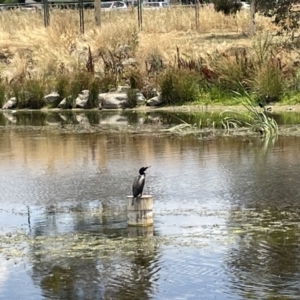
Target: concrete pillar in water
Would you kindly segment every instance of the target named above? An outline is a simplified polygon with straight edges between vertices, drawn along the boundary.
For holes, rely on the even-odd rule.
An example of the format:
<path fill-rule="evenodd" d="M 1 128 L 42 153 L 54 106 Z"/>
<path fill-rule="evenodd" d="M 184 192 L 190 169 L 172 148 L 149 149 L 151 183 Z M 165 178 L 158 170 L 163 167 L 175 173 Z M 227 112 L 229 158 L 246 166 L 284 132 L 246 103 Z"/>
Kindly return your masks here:
<path fill-rule="evenodd" d="M 127 196 L 127 224 L 130 226 L 148 226 L 153 225 L 153 197 L 150 195 L 143 195 L 142 197 L 138 197 L 135 201 L 135 205 L 132 205 L 132 202 L 133 196 Z"/>

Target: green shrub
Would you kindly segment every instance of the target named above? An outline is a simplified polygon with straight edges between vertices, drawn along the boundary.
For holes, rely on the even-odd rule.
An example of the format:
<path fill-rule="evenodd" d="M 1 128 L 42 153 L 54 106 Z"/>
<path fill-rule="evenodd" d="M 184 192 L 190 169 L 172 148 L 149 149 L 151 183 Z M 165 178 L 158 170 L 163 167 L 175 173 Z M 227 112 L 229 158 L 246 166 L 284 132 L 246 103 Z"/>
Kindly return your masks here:
<path fill-rule="evenodd" d="M 21 109 L 24 108 L 30 108 L 30 101 L 31 95 L 29 95 L 29 93 L 24 90 L 24 87 L 22 83 L 18 82 L 13 82 L 11 85 L 11 96 L 16 97 L 17 101 L 17 108 Z"/>
<path fill-rule="evenodd" d="M 221 87 L 219 85 L 215 84 L 215 85 L 210 86 L 210 88 L 202 94 L 201 95 L 201 100 L 202 104 L 204 101 L 207 105 L 209 104 L 213 104 L 222 103 L 228 105 L 234 105 L 238 104 L 238 101 L 232 97 L 232 91 L 228 92 L 230 91 L 225 90 Z"/>
<path fill-rule="evenodd" d="M 264 63 L 268 60 L 273 56 L 273 52 L 276 52 L 276 49 L 274 45 L 273 35 L 268 32 L 264 32 L 266 33 L 259 34 L 254 40 L 252 44 L 252 45 L 255 55 L 254 59 L 255 59 L 256 64 L 260 66 L 266 64 Z"/>
<path fill-rule="evenodd" d="M 254 80 L 254 86 L 253 88 L 257 90 L 258 95 L 266 102 L 279 101 L 284 92 L 285 86 L 285 81 L 282 72 L 279 67 L 275 65 L 271 62 L 267 62 L 266 64 L 259 69 L 255 75 Z"/>
<path fill-rule="evenodd" d="M 243 92 L 244 88 L 249 88 L 251 79 L 253 78 L 254 66 L 251 57 L 247 52 L 246 49 L 238 49 L 234 51 L 234 55 L 229 56 L 225 56 L 218 61 L 217 60 L 216 66 L 218 73 L 218 83 L 223 91 L 227 92 L 233 90 Z"/>
<path fill-rule="evenodd" d="M 141 72 L 137 70 L 130 70 L 127 76 L 129 80 L 131 89 L 140 89 L 140 91 L 143 87 L 143 78 Z"/>
<path fill-rule="evenodd" d="M 74 102 L 78 95 L 82 90 L 88 90 L 90 91 L 88 103 L 88 107 L 91 108 L 97 106 L 98 96 L 101 85 L 101 81 L 92 74 L 85 71 L 78 71 L 71 74 L 62 74 L 56 78 L 56 84 L 55 88 L 60 96 L 59 102 L 60 101 L 65 98 L 67 99 L 68 103 L 67 107 L 74 107 L 75 103 Z"/>
<path fill-rule="evenodd" d="M 35 79 L 28 79 L 20 76 L 19 80 L 12 81 L 5 91 L 6 95 L 9 97 L 16 97 L 17 101 L 17 108 L 23 108 L 40 109 L 45 105 L 44 96 L 46 92 L 47 85 L 45 80 L 43 78 Z"/>
<path fill-rule="evenodd" d="M 222 12 L 226 15 L 233 14 L 235 14 L 241 9 L 242 5 L 241 1 L 237 0 L 214 0 L 213 3 L 214 3 L 214 7 L 217 12 L 221 11 Z"/>
<path fill-rule="evenodd" d="M 69 96 L 69 83 L 70 79 L 68 75 L 60 75 L 56 77 L 55 88 L 56 92 L 60 95 L 60 100 L 61 100 Z"/>
<path fill-rule="evenodd" d="M 192 71 L 186 70 L 182 70 L 168 69 L 159 79 L 159 85 L 161 89 L 161 96 L 163 101 L 167 104 L 182 104 L 186 102 L 193 102 L 198 100 L 200 95 L 199 88 L 199 75 Z"/>
<path fill-rule="evenodd" d="M 34 109 L 39 109 L 46 105 L 45 104 L 43 97 L 44 99 L 45 91 L 45 84 L 43 80 L 44 79 L 29 79 L 24 82 L 23 89 L 23 96 L 24 94 L 23 104 L 27 107 Z"/>
<path fill-rule="evenodd" d="M 153 49 L 150 53 L 146 61 L 146 67 L 148 75 L 153 74 L 151 75 L 156 74 L 163 70 L 164 66 L 163 61 L 163 57 L 162 55 L 157 48 L 155 49 Z"/>
<path fill-rule="evenodd" d="M 116 85 L 116 80 L 115 76 L 111 75 L 105 75 L 102 77 L 100 77 L 99 87 L 101 92 L 105 93 L 114 88 L 116 88 L 117 84 Z"/>
<path fill-rule="evenodd" d="M 71 95 L 73 99 L 76 99 L 78 95 L 82 90 L 89 89 L 89 86 L 91 81 L 93 77 L 94 76 L 86 72 L 79 71 L 74 73 L 73 73 L 70 81 L 69 90 L 69 95 Z"/>
<path fill-rule="evenodd" d="M 137 106 L 137 91 L 138 90 L 134 89 L 131 88 L 126 91 L 126 92 L 128 99 L 126 107 L 129 108 L 133 108 Z"/>
<path fill-rule="evenodd" d="M 99 103 L 99 93 L 101 84 L 101 80 L 98 78 L 92 78 L 90 82 L 88 87 L 89 91 L 89 96 L 87 104 L 87 108 L 93 108 L 98 107 Z"/>

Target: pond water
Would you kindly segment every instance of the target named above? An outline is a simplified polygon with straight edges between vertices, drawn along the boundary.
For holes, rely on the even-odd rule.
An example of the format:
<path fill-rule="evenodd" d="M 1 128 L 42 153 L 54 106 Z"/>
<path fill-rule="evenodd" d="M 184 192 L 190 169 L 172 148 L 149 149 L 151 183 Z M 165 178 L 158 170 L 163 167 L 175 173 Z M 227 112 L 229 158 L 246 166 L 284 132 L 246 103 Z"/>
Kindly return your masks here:
<path fill-rule="evenodd" d="M 226 116 L 231 116 L 237 119 L 249 121 L 244 116 L 235 112 L 225 111 L 221 112 L 221 118 L 219 112 L 210 112 L 204 107 L 202 112 L 176 112 L 159 110 L 143 112 L 139 111 L 123 110 L 118 112 L 112 111 L 85 110 L 73 111 L 69 110 L 55 111 L 36 111 L 32 110 L 18 111 L 0 111 L 0 126 L 46 126 L 87 125 L 116 125 L 120 126 L 137 125 L 177 125 L 186 122 L 190 124 L 204 127 L 208 126 L 222 127 L 222 119 Z M 300 114 L 290 111 L 278 114 L 271 114 L 278 124 L 283 124 L 287 125 L 300 124 Z"/>
<path fill-rule="evenodd" d="M 299 185 L 300 151 L 300 138 L 296 136 L 280 136 L 270 142 L 257 137 L 224 137 L 216 136 L 210 139 L 200 139 L 197 135 L 185 136 L 163 136 L 155 134 L 134 134 L 120 130 L 116 132 L 70 132 L 46 130 L 56 122 L 47 122 L 49 116 L 36 118 L 27 113 L 23 117 L 18 111 L 17 118 L 28 121 L 13 125 L 6 117 L 0 114 L 1 125 L 0 136 L 0 299 L 201 299 L 299 299 L 300 291 L 299 277 L 300 273 L 300 190 Z M 154 196 L 154 226 L 144 228 L 126 227 L 126 195 L 131 195 L 131 183 L 142 165 L 152 165 L 147 172 L 145 192 Z M 124 121 L 117 115 L 110 114 L 94 121 L 123 124 L 139 123 L 140 116 L 131 116 Z M 61 126 L 64 121 L 58 113 L 51 116 Z M 78 121 L 78 114 L 72 114 L 69 119 Z"/>

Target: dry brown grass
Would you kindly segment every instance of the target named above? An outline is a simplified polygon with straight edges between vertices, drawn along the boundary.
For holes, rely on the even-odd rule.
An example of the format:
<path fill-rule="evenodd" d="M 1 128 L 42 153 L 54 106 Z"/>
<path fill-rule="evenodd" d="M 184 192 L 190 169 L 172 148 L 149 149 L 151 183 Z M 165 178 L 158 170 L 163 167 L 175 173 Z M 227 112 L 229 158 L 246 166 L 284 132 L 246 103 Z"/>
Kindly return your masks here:
<path fill-rule="evenodd" d="M 226 16 L 207 8 L 200 8 L 200 28 L 196 32 L 195 25 L 195 12 L 193 8 L 187 7 L 174 7 L 164 10 L 144 11 L 143 20 L 143 31 L 138 34 L 138 39 L 134 41 L 134 31 L 137 27 L 137 12 L 132 10 L 121 12 L 103 13 L 102 18 L 102 28 L 94 27 L 94 10 L 85 10 L 85 34 L 81 35 L 79 31 L 79 16 L 77 11 L 71 10 L 51 10 L 50 15 L 50 24 L 49 28 L 44 28 L 42 12 L 25 11 L 5 11 L 0 13 L 0 67 L 1 77 L 10 80 L 18 76 L 30 74 L 30 77 L 53 76 L 62 68 L 69 71 L 85 68 L 87 58 L 88 46 L 90 46 L 93 54 L 96 71 L 102 71 L 102 61 L 99 55 L 99 49 L 114 49 L 123 44 L 128 44 L 139 41 L 135 57 L 144 70 L 144 62 L 154 51 L 159 52 L 165 61 L 173 64 L 177 46 L 186 55 L 196 58 L 211 53 L 217 49 L 221 52 L 233 46 L 240 45 L 246 46 L 251 44 L 251 40 L 247 35 L 249 27 L 249 11 L 242 11 L 235 16 Z M 257 31 L 260 32 L 274 29 L 269 19 L 257 16 Z"/>

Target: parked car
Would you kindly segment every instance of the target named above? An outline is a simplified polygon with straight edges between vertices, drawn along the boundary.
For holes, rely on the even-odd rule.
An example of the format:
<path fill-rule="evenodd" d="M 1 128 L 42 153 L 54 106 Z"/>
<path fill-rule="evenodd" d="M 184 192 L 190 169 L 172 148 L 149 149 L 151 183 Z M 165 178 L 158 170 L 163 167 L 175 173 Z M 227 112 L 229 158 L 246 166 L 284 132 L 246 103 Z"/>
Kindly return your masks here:
<path fill-rule="evenodd" d="M 241 1 L 242 5 L 242 7 L 240 8 L 245 9 L 250 9 L 250 4 L 246 3 L 248 2 Z"/>
<path fill-rule="evenodd" d="M 169 3 L 163 2 L 144 2 L 142 5 L 143 9 L 156 9 L 169 8 Z"/>
<path fill-rule="evenodd" d="M 24 11 L 38 11 L 43 9 L 43 8 L 42 4 L 36 3 L 37 4 L 26 5 L 20 6 L 20 9 Z"/>
<path fill-rule="evenodd" d="M 105 11 L 118 10 L 127 9 L 127 6 L 125 2 L 121 1 L 112 1 L 110 2 L 101 2 L 101 10 Z"/>

